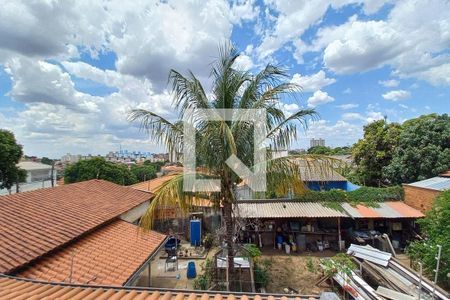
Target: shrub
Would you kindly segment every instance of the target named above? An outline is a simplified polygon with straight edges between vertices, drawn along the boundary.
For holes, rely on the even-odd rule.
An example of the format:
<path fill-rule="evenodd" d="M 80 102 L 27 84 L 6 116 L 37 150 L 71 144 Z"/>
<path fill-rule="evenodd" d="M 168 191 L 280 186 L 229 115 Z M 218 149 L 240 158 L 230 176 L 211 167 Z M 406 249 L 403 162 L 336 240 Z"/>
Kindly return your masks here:
<path fill-rule="evenodd" d="M 437 245 L 442 246 L 441 261 L 438 276 L 438 281 L 444 288 L 450 288 L 450 282 L 448 277 L 450 273 L 450 190 L 447 190 L 440 195 L 435 201 L 431 210 L 426 213 L 426 217 L 417 221 L 420 226 L 423 233 L 427 238 L 423 241 L 412 241 L 407 248 L 407 252 L 412 259 L 416 261 L 422 261 L 424 272 L 434 279 L 434 270 L 436 266 L 436 258 L 438 250 Z"/>

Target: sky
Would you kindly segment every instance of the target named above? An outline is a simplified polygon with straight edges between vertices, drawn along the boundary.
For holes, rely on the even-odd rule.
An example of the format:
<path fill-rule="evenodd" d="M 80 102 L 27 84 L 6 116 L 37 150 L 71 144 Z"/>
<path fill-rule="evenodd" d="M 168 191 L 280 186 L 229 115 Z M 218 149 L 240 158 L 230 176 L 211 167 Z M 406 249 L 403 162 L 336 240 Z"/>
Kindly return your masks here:
<path fill-rule="evenodd" d="M 296 99 L 284 99 L 282 105 L 286 115 L 303 108 L 314 108 L 321 118 L 310 123 L 307 130 L 299 130 L 299 138 L 290 148 L 308 148 L 310 138 L 324 138 L 329 147 L 352 145 L 362 136 L 363 126 L 369 122 L 386 117 L 389 122 L 401 122 L 427 113 L 450 113 L 450 1 L 390 1 L 384 0 L 362 1 L 340 0 L 295 1 L 277 0 L 251 1 L 223 1 L 219 0 L 191 1 L 180 0 L 170 1 L 84 1 L 10 1 L 0 0 L 0 127 L 14 132 L 19 143 L 23 145 L 25 154 L 58 158 L 65 154 L 104 154 L 121 149 L 158 152 L 163 150 L 135 125 L 127 122 L 127 113 L 134 108 L 147 109 L 169 118 L 175 118 L 170 91 L 167 81 L 170 68 L 185 73 L 191 70 L 208 86 L 210 65 L 217 57 L 219 45 L 232 40 L 240 54 L 235 67 L 255 73 L 269 63 L 286 67 L 290 75 L 286 80 L 299 84 L 303 89 Z"/>

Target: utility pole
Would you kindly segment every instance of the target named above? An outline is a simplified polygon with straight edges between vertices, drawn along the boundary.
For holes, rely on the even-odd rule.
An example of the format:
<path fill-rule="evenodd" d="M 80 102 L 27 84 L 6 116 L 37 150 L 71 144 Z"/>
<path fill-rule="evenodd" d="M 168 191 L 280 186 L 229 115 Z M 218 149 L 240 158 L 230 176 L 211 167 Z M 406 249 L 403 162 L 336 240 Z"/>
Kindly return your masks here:
<path fill-rule="evenodd" d="M 422 282 L 422 280 L 423 266 L 421 262 L 417 263 L 419 264 L 419 285 L 418 296 L 418 300 L 422 299 L 421 298 Z"/>
<path fill-rule="evenodd" d="M 54 167 L 55 163 L 53 159 L 52 163 L 51 176 L 51 187 L 54 187 Z"/>
<path fill-rule="evenodd" d="M 441 255 L 442 246 L 441 245 L 437 245 L 438 251 L 438 253 L 436 257 L 435 258 L 437 261 L 436 265 L 436 269 L 434 270 L 435 274 L 435 276 L 433 286 L 433 290 L 432 295 L 433 299 L 435 299 L 435 295 L 436 285 L 438 277 L 439 268 Z"/>

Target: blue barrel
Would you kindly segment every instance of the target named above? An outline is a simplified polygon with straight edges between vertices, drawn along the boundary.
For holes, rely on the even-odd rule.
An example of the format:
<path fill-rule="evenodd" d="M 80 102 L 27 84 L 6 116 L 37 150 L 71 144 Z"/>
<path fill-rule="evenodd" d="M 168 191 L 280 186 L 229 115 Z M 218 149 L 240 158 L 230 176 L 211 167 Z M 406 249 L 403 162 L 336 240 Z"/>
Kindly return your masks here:
<path fill-rule="evenodd" d="M 283 244 L 283 240 L 284 240 L 282 235 L 277 235 L 276 238 L 276 243 L 279 244 Z"/>
<path fill-rule="evenodd" d="M 195 263 L 192 261 L 191 260 L 188 264 L 187 269 L 187 277 L 188 279 L 192 279 L 196 277 L 196 270 Z"/>
<path fill-rule="evenodd" d="M 199 246 L 201 243 L 201 220 L 191 220 L 190 223 L 190 241 L 192 246 Z"/>

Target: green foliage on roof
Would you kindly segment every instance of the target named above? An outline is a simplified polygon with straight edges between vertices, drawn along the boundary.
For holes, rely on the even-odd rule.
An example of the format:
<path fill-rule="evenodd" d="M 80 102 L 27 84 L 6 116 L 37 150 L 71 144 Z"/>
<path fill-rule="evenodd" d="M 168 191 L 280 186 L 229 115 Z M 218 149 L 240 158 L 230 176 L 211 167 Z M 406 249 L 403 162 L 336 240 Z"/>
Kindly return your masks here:
<path fill-rule="evenodd" d="M 394 186 L 392 187 L 383 188 L 367 187 L 362 187 L 357 190 L 349 192 L 337 189 L 333 189 L 328 191 L 309 191 L 295 199 L 296 201 L 307 202 L 320 202 L 327 206 L 335 209 L 342 210 L 340 204 L 346 202 L 352 204 L 352 205 L 361 204 L 372 207 L 377 207 L 379 202 L 390 201 L 398 201 L 403 200 L 404 196 L 403 188 L 400 186 Z"/>

